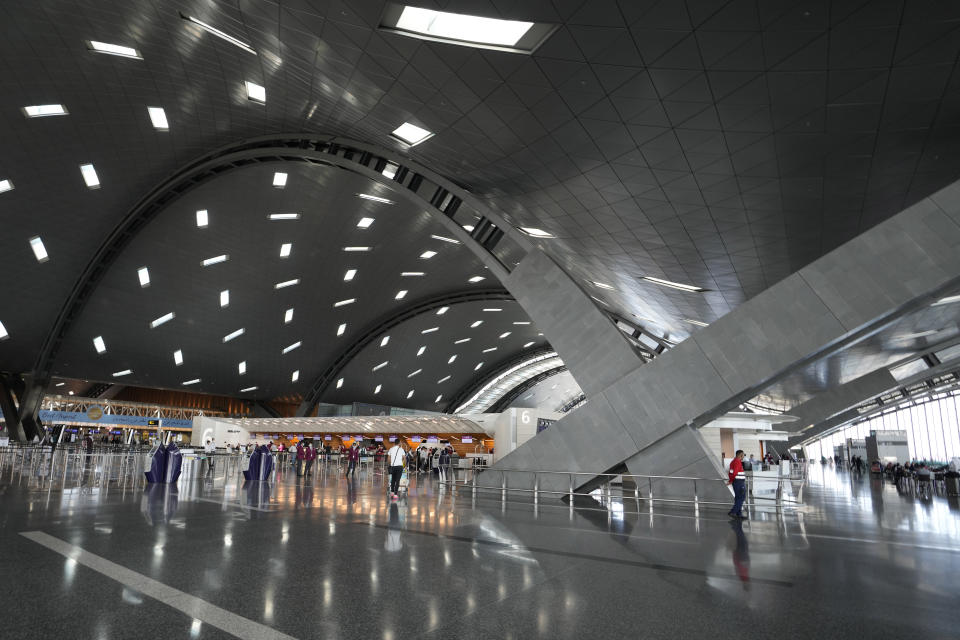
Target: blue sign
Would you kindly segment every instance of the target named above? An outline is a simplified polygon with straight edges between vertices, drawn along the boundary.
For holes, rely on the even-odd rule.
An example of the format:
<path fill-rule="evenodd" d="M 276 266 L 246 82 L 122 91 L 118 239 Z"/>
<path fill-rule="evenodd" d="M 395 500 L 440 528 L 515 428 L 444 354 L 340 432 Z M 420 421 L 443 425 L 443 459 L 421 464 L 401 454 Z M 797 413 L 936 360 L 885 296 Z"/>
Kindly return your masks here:
<path fill-rule="evenodd" d="M 325 441 L 329 441 L 332 440 L 332 436 L 328 435 L 325 435 L 324 438 Z"/>
<path fill-rule="evenodd" d="M 105 413 L 98 407 L 92 407 L 86 412 L 73 412 L 41 410 L 39 414 L 40 419 L 49 423 L 76 422 L 120 426 L 142 427 L 157 426 L 148 424 L 151 420 L 156 421 L 156 417 L 122 415 Z M 179 428 L 192 429 L 192 419 L 184 419 L 162 418 L 163 426 L 170 428 Z"/>
<path fill-rule="evenodd" d="M 468 444 L 473 442 L 473 440 L 472 436 L 463 436 L 461 442 L 465 444 Z"/>

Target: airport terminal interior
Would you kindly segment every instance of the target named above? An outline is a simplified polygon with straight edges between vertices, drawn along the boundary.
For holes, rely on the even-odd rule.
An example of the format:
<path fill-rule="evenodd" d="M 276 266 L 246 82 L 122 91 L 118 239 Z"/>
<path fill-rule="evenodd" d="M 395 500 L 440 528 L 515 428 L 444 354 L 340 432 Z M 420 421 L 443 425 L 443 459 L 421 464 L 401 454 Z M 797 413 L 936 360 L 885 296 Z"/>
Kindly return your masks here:
<path fill-rule="evenodd" d="M 365 638 L 960 638 L 960 53 L 960 3 L 912 0 L 417 0 L 3 0 L 0 7 L 0 575 L 3 638 Z"/>

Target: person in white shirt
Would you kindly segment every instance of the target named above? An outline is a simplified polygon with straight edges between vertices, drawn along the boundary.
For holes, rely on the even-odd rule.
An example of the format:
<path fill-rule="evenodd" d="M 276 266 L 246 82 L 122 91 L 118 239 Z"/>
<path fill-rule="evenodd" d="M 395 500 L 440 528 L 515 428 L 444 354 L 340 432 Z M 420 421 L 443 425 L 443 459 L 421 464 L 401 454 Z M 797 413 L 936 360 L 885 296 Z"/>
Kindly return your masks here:
<path fill-rule="evenodd" d="M 216 451 L 216 447 L 214 439 L 208 439 L 204 447 L 206 459 L 207 472 L 212 471 L 213 467 L 213 456 Z"/>
<path fill-rule="evenodd" d="M 400 482 L 406 460 L 406 452 L 397 440 L 387 453 L 387 461 L 389 469 L 391 481 L 390 487 L 391 495 L 391 500 L 396 501 L 399 497 L 398 495 Z"/>

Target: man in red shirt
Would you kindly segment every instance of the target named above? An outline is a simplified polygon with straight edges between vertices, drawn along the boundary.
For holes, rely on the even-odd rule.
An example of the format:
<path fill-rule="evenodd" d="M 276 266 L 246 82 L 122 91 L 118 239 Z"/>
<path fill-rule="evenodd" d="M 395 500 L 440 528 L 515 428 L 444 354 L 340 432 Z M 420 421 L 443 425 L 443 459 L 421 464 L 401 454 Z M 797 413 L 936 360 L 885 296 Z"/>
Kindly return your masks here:
<path fill-rule="evenodd" d="M 746 491 L 745 476 L 743 468 L 742 461 L 744 454 L 743 450 L 737 450 L 734 458 L 729 465 L 728 473 L 729 483 L 733 486 L 735 497 L 735 502 L 728 514 L 731 518 L 743 520 L 748 518 L 742 514 L 742 506 L 746 496 Z"/>

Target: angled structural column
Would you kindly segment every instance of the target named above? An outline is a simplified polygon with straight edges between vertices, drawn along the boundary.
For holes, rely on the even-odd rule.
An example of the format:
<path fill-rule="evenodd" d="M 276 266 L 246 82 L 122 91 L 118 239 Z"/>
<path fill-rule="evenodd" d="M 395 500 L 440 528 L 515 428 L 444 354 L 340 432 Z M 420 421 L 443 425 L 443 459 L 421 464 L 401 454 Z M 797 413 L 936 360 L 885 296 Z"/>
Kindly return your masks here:
<path fill-rule="evenodd" d="M 595 363 L 583 368 L 569 361 L 570 371 L 587 392 L 589 402 L 499 461 L 493 468 L 594 472 L 627 468 L 631 473 L 664 476 L 721 477 L 719 462 L 703 448 L 695 429 L 732 409 L 782 377 L 861 340 L 908 313 L 929 304 L 960 287 L 960 186 L 956 183 L 868 231 L 792 275 L 648 363 L 631 369 L 622 354 L 610 356 L 607 369 Z M 569 357 L 534 301 L 520 300 L 566 361 Z M 551 293 L 552 282 L 542 282 L 537 291 L 549 299 L 547 312 L 575 315 L 579 308 L 564 309 Z M 691 488 L 676 482 L 657 488 L 661 496 L 690 494 Z M 529 486 L 528 475 L 506 473 L 509 486 Z M 552 481 L 540 480 L 543 488 L 566 490 L 567 480 L 559 476 Z M 704 487 L 698 487 L 702 499 L 724 498 L 728 490 L 718 481 L 713 496 L 704 496 Z M 590 371 L 595 377 L 583 378 Z"/>
<path fill-rule="evenodd" d="M 0 376 L 0 408 L 4 416 L 9 436 L 12 440 L 23 442 L 30 440 L 35 436 L 39 438 L 44 437 L 44 429 L 39 417 L 39 413 L 45 390 L 43 386 L 36 384 L 30 377 L 22 378 L 18 376 Z"/>

